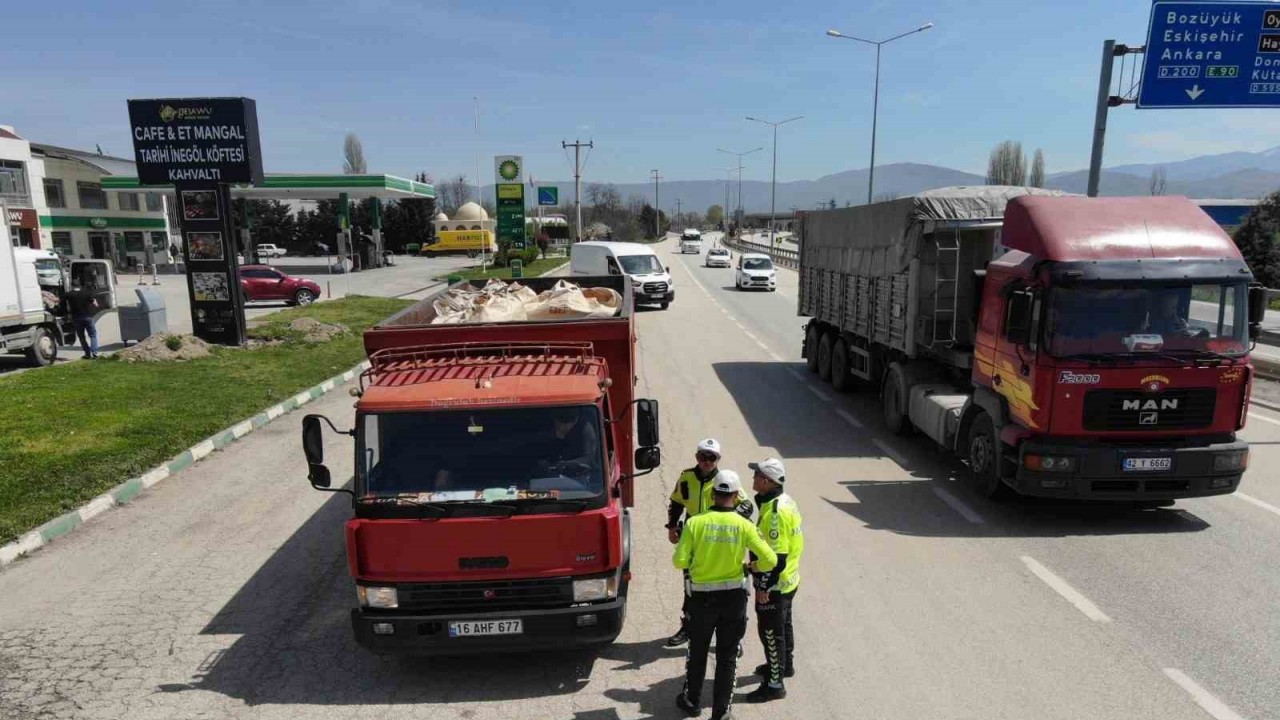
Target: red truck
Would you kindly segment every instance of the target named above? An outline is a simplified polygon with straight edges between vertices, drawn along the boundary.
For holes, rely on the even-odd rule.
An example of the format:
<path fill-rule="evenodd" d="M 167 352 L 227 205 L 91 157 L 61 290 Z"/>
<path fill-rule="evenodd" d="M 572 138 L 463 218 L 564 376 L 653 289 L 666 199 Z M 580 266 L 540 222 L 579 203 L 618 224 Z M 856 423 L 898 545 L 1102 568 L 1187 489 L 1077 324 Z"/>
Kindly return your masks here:
<path fill-rule="evenodd" d="M 323 460 L 322 415 L 307 415 L 303 422 L 303 442 L 313 488 L 352 494 L 353 517 L 345 525 L 346 554 L 358 601 L 350 617 L 357 642 L 374 652 L 452 655 L 504 650 L 576 647 L 612 643 L 623 627 L 630 576 L 632 481 L 660 464 L 657 401 L 635 398 L 635 338 L 630 285 L 624 277 L 576 278 L 583 287 L 609 287 L 623 295 L 620 310 L 611 318 L 434 325 L 433 297 L 422 301 L 364 332 L 369 368 L 362 374 L 354 413 L 355 471 L 350 487 L 334 488 Z M 521 282 L 536 292 L 551 288 L 556 278 L 531 278 Z"/>
<path fill-rule="evenodd" d="M 1259 331 L 1267 301 L 1230 237 L 1196 205 L 1180 197 L 1086 198 L 1024 187 L 943 188 L 883 203 L 801 215 L 799 314 L 809 316 L 802 349 L 809 368 L 842 392 L 863 381 L 879 391 L 886 425 L 899 434 L 919 430 L 969 463 L 975 489 L 991 498 L 1012 491 L 1027 495 L 1128 501 L 1163 506 L 1176 499 L 1234 493 L 1247 466 L 1250 451 L 1235 433 L 1245 425 L 1252 378 L 1249 350 Z"/>

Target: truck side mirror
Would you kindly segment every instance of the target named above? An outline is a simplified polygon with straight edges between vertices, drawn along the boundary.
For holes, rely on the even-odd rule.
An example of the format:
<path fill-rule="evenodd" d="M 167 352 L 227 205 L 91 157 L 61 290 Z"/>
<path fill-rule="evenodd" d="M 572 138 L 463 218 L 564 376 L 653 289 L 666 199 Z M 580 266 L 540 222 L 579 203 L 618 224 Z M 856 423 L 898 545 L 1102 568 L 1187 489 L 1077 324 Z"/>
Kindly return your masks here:
<path fill-rule="evenodd" d="M 323 439 L 322 435 L 323 429 L 321 425 L 322 416 L 314 414 L 308 414 L 302 420 L 302 443 L 305 456 L 309 465 L 315 466 L 323 463 L 324 459 Z"/>
<path fill-rule="evenodd" d="M 331 484 L 331 474 L 327 466 L 320 464 L 309 464 L 309 470 L 308 479 L 312 486 L 318 489 L 329 489 Z"/>
<path fill-rule="evenodd" d="M 1034 291 L 1024 289 L 1015 291 L 1009 294 L 1005 330 L 1005 336 L 1006 340 L 1017 345 L 1026 345 L 1030 339 L 1033 321 Z"/>
<path fill-rule="evenodd" d="M 1267 288 L 1261 285 L 1255 284 L 1249 287 L 1248 309 L 1249 313 L 1248 319 L 1249 335 L 1251 340 L 1257 340 L 1261 333 L 1261 327 L 1269 301 L 1269 292 Z"/>
<path fill-rule="evenodd" d="M 637 448 L 634 455 L 634 465 L 636 470 L 641 470 L 648 471 L 657 468 L 661 463 L 661 452 L 659 447 L 655 446 L 642 447 Z"/>
<path fill-rule="evenodd" d="M 636 415 L 637 429 L 636 433 L 638 444 L 642 449 L 659 445 L 659 406 L 658 401 L 650 399 L 641 399 L 636 401 Z"/>

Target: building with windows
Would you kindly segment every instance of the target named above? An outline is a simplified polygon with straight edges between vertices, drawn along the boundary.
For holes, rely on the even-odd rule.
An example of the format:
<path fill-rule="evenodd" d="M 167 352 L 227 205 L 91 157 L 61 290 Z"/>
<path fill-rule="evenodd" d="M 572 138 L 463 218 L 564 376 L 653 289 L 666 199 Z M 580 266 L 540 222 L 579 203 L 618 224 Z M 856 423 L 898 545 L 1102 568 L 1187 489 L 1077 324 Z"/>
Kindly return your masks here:
<path fill-rule="evenodd" d="M 49 239 L 46 232 L 42 237 L 39 216 L 44 206 L 43 191 L 44 166 L 42 158 L 34 157 L 29 143 L 17 134 L 12 127 L 0 125 L 0 199 L 8 210 L 8 216 L 4 219 L 5 234 L 15 246 L 39 248 L 48 247 Z"/>

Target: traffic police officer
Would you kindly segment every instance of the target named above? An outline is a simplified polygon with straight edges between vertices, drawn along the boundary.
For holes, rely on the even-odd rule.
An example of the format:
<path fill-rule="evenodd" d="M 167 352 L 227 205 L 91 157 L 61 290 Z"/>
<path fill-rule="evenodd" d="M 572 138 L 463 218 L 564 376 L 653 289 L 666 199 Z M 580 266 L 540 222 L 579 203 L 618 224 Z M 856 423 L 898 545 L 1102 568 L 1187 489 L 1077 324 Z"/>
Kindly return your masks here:
<path fill-rule="evenodd" d="M 730 470 L 721 470 L 713 483 L 713 503 L 709 511 L 692 517 L 684 526 L 673 557 L 674 566 L 689 573 L 690 615 L 688 625 L 690 644 L 687 658 L 685 684 L 675 703 L 688 715 L 695 716 L 701 713 L 700 698 L 706 671 L 707 656 L 713 634 L 716 639 L 716 667 L 713 695 L 713 720 L 723 720 L 729 717 L 736 678 L 736 653 L 746 628 L 747 586 L 745 556 L 749 550 L 757 559 L 753 568 L 766 573 L 775 566 L 776 556 L 753 523 L 734 511 L 742 490 L 738 475 Z"/>
<path fill-rule="evenodd" d="M 801 516 L 795 501 L 784 492 L 785 469 L 781 459 L 769 458 L 748 465 L 754 472 L 753 486 L 756 504 L 759 509 L 758 528 L 778 559 L 772 570 L 760 566 L 755 576 L 756 607 L 759 635 L 765 651 L 766 663 L 756 668 L 756 674 L 763 678 L 762 686 L 745 697 L 748 702 L 765 702 L 786 697 L 784 678 L 794 676 L 794 635 L 792 619 L 792 603 L 799 586 L 799 567 L 804 548 Z"/>
<path fill-rule="evenodd" d="M 721 445 L 715 438 L 707 438 L 698 443 L 695 457 L 696 465 L 682 472 L 670 497 L 667 528 L 669 532 L 669 541 L 674 545 L 680 540 L 681 517 L 692 518 L 713 508 L 712 486 L 718 472 L 718 463 L 722 455 Z M 664 644 L 668 647 L 677 647 L 688 642 L 689 595 L 686 587 L 680 627 Z M 749 519 L 754 508 L 745 492 L 740 492 L 736 506 L 738 513 Z"/>

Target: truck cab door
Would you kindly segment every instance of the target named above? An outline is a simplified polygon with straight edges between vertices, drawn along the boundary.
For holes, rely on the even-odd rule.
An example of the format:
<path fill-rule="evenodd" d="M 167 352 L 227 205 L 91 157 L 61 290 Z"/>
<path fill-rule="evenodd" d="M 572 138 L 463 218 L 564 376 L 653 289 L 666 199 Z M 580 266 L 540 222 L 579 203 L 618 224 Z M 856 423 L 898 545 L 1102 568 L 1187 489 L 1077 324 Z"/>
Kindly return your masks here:
<path fill-rule="evenodd" d="M 111 261 L 103 259 L 80 259 L 71 261 L 71 285 L 92 290 L 100 313 L 117 307 L 115 274 Z"/>
<path fill-rule="evenodd" d="M 991 380 L 991 389 L 1006 399 L 1011 417 L 1024 427 L 1035 430 L 1047 424 L 1047 419 L 1042 418 L 1043 410 L 1048 408 L 1046 388 L 1037 388 L 1036 358 L 1038 353 L 1041 321 L 1042 292 L 1032 288 L 1016 288 L 1003 293 L 1005 305 L 999 333 L 996 338 L 995 359 Z"/>

